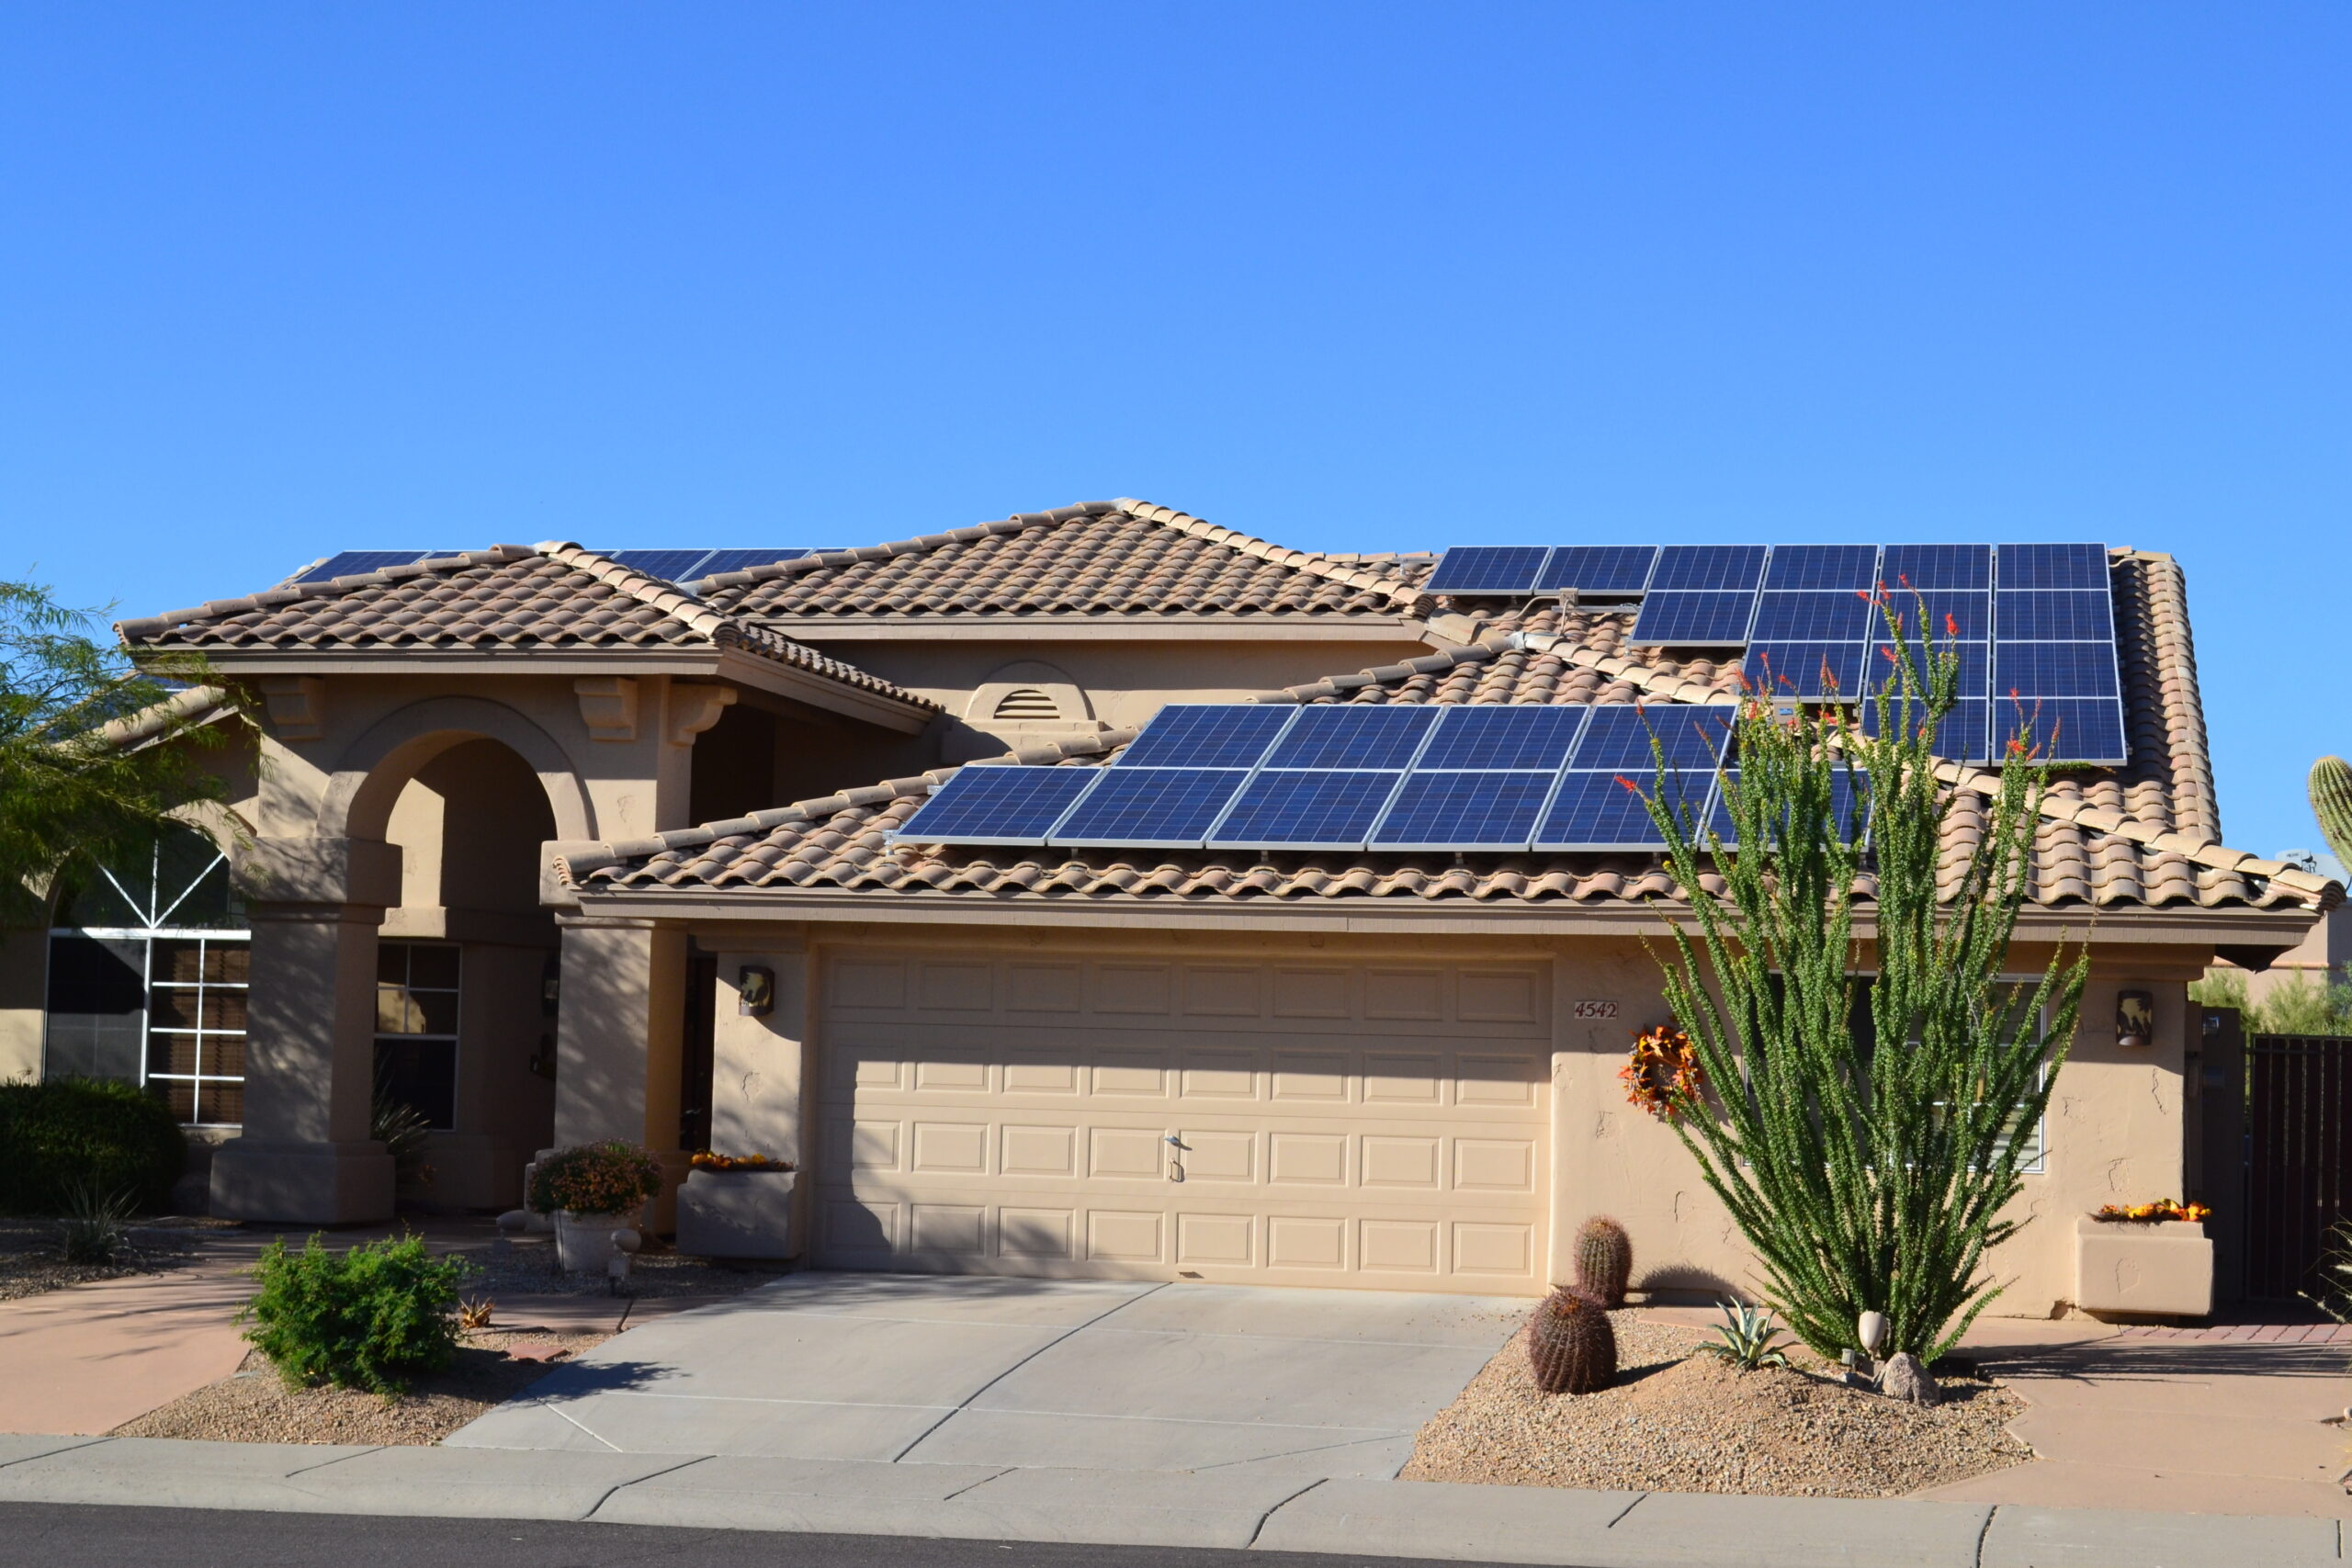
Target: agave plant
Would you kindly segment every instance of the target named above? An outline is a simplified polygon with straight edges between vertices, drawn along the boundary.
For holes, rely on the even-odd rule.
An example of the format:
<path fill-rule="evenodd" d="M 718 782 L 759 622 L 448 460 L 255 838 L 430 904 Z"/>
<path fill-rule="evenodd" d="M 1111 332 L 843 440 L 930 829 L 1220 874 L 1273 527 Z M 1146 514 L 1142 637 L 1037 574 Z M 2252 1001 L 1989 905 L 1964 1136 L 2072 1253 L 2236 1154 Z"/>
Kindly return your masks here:
<path fill-rule="evenodd" d="M 130 1191 L 108 1190 L 92 1180 L 74 1183 L 67 1189 L 63 1213 L 60 1219 L 60 1247 L 64 1259 L 71 1263 L 110 1267 L 125 1261 L 130 1253 L 128 1223 L 137 1210 Z"/>
<path fill-rule="evenodd" d="M 1702 1347 L 1742 1371 L 1788 1365 L 1788 1357 L 1778 1346 L 1787 1332 L 1774 1324 L 1770 1311 L 1725 1301 L 1722 1304 L 1726 1321 L 1714 1328 L 1720 1341 Z"/>

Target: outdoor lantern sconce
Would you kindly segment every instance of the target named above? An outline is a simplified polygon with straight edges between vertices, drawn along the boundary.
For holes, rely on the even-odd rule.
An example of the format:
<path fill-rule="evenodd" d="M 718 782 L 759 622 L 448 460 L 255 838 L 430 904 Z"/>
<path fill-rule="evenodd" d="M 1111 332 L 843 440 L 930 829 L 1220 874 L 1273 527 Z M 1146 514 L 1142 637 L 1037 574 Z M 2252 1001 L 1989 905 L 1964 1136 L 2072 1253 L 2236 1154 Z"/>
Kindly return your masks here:
<path fill-rule="evenodd" d="M 741 969 L 739 986 L 739 1010 L 741 1016 L 766 1017 L 773 1012 L 775 1002 L 775 971 L 769 966 L 746 965 Z"/>
<path fill-rule="evenodd" d="M 2152 1042 L 2154 1022 L 2153 995 L 2147 990 L 2123 990 L 2118 994 L 2116 1009 L 2116 1038 L 2119 1047 L 2134 1049 L 2147 1047 Z"/>

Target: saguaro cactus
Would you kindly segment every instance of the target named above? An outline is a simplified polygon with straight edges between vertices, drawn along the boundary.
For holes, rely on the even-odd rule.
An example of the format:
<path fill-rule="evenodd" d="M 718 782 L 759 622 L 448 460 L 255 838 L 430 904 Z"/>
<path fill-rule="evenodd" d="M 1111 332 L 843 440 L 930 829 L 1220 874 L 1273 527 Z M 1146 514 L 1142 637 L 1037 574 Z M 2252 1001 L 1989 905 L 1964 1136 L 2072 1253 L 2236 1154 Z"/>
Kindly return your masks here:
<path fill-rule="evenodd" d="M 1569 1288 L 1555 1291 L 1536 1308 L 1530 1325 L 1528 1341 L 1532 1372 L 1539 1388 L 1546 1393 L 1589 1393 L 1607 1385 L 1614 1377 L 1618 1361 L 1613 1329 L 1604 1310 Z"/>
<path fill-rule="evenodd" d="M 2329 849 L 2339 863 L 2352 868 L 2352 764 L 2336 756 L 2324 756 L 2314 763 L 2308 777 L 2311 804 Z"/>
<path fill-rule="evenodd" d="M 1632 1269 L 1632 1250 L 1629 1235 L 1618 1222 L 1604 1216 L 1593 1216 L 1580 1226 L 1574 1242 L 1575 1290 L 1604 1309 L 1613 1310 L 1623 1306 Z"/>

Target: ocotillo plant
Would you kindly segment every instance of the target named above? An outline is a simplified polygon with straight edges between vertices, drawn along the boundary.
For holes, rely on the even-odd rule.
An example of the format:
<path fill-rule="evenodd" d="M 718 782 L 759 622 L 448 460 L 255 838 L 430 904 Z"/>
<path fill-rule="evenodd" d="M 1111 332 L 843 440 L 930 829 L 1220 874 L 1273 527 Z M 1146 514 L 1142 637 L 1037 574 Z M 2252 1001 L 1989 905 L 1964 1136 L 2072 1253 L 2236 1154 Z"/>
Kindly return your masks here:
<path fill-rule="evenodd" d="M 2023 1223 L 2002 1213 L 2019 1191 L 2029 1141 L 2011 1134 L 2041 1117 L 2076 1023 L 2087 955 L 2055 953 L 2037 983 L 2005 980 L 2018 915 L 2032 886 L 2034 838 L 2045 775 L 2022 735 L 2010 741 L 1998 773 L 1961 783 L 1939 777 L 1934 733 L 1957 699 L 1958 656 L 1931 651 L 1923 674 L 1897 610 L 1881 599 L 1902 658 L 1876 697 L 1874 733 L 1836 707 L 1778 703 L 1753 692 L 1736 716 L 1738 775 L 1723 784 L 1732 833 L 1697 832 L 1664 803 L 1679 797 L 1657 749 L 1658 788 L 1647 797 L 1689 911 L 1665 905 L 1674 951 L 1662 955 L 1668 1000 L 1714 1090 L 1681 1091 L 1671 1123 L 1757 1256 L 1771 1303 L 1809 1347 L 1831 1357 L 1851 1345 L 1860 1312 L 1885 1314 L 1888 1351 L 1940 1358 L 1999 1292 L 1986 1258 Z M 1956 787 L 1981 794 L 1982 830 L 1945 840 Z M 1867 984 L 1869 1031 L 1856 1029 L 1855 987 Z M 1863 910 L 1874 930 L 1867 942 L 1855 930 Z"/>
<path fill-rule="evenodd" d="M 2324 756 L 2314 763 L 2309 774 L 2308 788 L 2312 807 L 2328 847 L 2339 863 L 2352 868 L 2352 764 L 2336 756 Z"/>

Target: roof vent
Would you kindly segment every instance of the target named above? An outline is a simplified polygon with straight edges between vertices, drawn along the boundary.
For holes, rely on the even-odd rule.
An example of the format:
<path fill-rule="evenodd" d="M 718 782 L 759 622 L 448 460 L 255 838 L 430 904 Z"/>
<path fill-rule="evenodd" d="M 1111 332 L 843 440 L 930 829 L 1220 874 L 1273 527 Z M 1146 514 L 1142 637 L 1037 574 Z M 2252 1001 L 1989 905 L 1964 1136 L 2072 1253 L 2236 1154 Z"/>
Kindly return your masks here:
<path fill-rule="evenodd" d="M 1058 706 L 1051 696 L 1037 688 L 1016 688 L 1000 700 L 994 711 L 994 717 L 1001 719 L 1036 720 L 1055 720 L 1060 717 Z"/>

